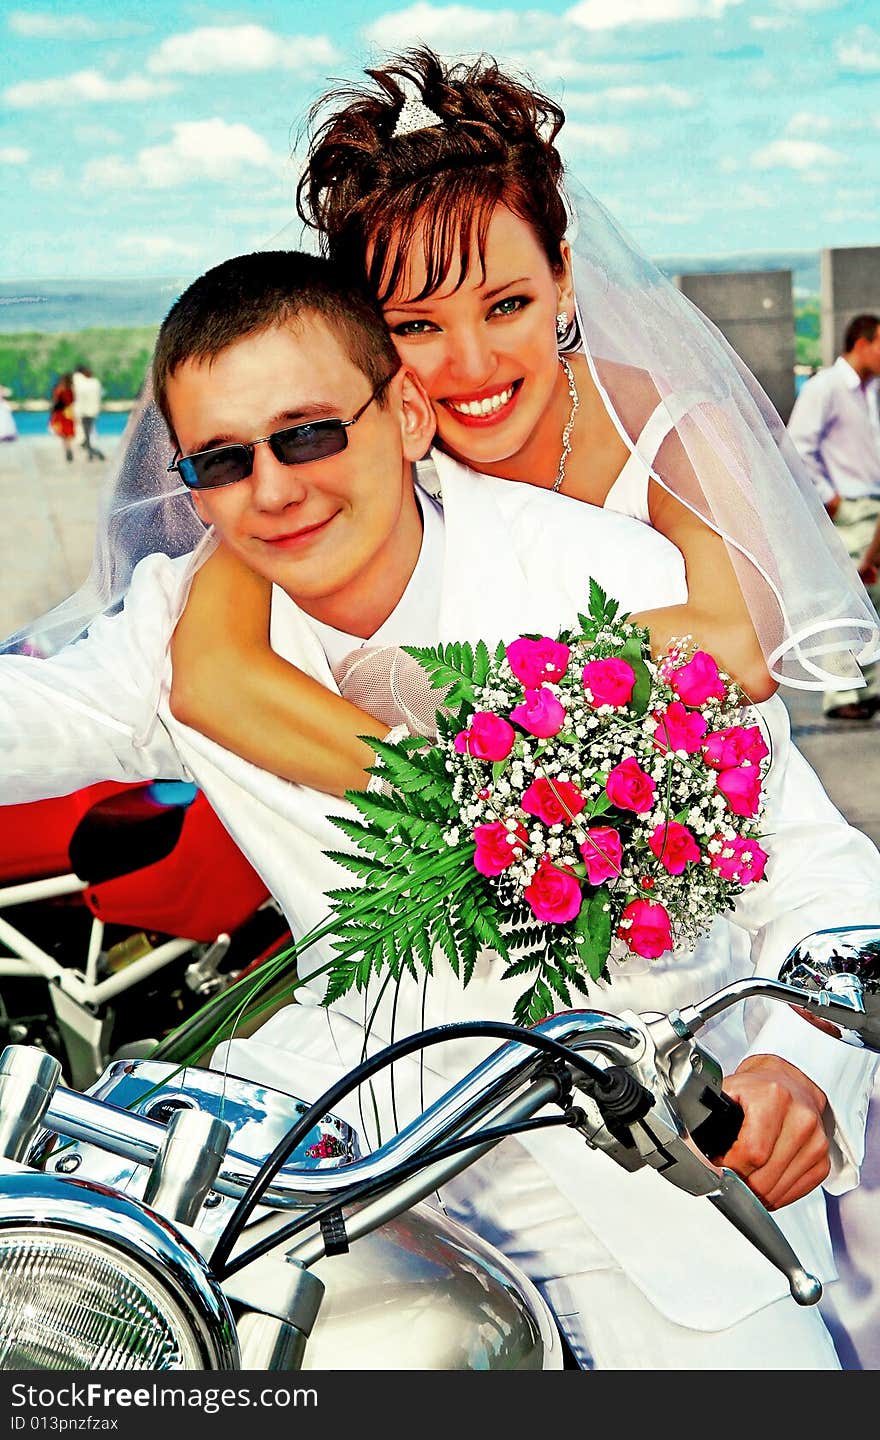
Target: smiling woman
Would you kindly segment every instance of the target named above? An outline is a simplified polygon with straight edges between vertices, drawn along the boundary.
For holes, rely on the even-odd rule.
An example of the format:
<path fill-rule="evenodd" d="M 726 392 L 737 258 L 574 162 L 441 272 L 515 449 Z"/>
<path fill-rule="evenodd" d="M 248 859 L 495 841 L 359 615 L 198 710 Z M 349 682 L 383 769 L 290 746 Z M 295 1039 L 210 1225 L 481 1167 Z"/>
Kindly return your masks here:
<path fill-rule="evenodd" d="M 436 410 L 438 440 L 450 454 L 479 470 L 548 487 L 558 474 L 559 440 L 571 407 L 568 383 L 558 352 L 556 316 L 573 314 L 574 298 L 570 270 L 564 268 L 562 247 L 556 276 L 531 224 L 506 204 L 492 207 L 481 254 L 474 235 L 465 280 L 447 276 L 437 289 L 430 289 L 431 253 L 421 242 L 410 253 L 405 275 L 384 299 L 384 314 L 402 362 L 418 373 Z M 585 367 L 581 378 L 585 390 L 590 382 Z"/>

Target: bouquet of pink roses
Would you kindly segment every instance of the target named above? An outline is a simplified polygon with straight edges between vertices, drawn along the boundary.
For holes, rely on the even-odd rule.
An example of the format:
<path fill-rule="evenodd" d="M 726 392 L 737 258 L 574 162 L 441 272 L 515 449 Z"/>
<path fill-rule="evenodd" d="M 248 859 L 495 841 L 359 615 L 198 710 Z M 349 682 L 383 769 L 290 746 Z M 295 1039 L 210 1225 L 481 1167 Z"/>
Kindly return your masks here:
<path fill-rule="evenodd" d="M 532 1023 L 571 1002 L 571 987 L 608 975 L 607 962 L 634 954 L 651 958 L 692 943 L 746 886 L 762 880 L 767 856 L 760 845 L 763 763 L 769 754 L 759 727 L 746 721 L 747 698 L 709 655 L 680 640 L 659 663 L 651 657 L 648 632 L 632 625 L 592 582 L 589 614 L 579 616 L 580 627 L 556 637 L 522 636 L 491 654 L 483 643 L 410 650 L 441 694 L 436 744 L 412 737 L 395 746 L 374 741 L 386 794 L 348 793 L 362 819 L 333 821 L 358 848 L 332 854 L 360 883 L 331 893 L 334 912 L 319 936 L 331 935 L 337 956 L 330 969 L 327 1002 L 383 972 L 430 971 L 438 945 L 466 984 L 482 946 L 495 951 L 506 975 L 529 977 L 513 1013 L 518 1022 Z"/>

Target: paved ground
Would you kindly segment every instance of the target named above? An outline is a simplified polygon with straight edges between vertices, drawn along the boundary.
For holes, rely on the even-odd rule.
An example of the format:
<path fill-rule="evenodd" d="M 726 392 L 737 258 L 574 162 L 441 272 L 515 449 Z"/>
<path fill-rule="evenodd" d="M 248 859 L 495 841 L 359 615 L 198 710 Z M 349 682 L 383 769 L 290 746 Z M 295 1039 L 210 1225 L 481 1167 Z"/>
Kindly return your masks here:
<path fill-rule="evenodd" d="M 87 575 L 90 567 L 98 494 L 112 462 L 115 439 L 100 437 L 106 461 L 89 461 L 76 446 L 72 463 L 66 462 L 60 440 L 48 435 L 0 444 L 0 504 L 4 518 L 0 536 L 0 635 L 7 635 L 71 594 Z"/>
<path fill-rule="evenodd" d="M 90 565 L 93 528 L 99 489 L 113 463 L 114 440 L 101 436 L 107 462 L 88 462 L 77 449 L 73 463 L 65 462 L 61 445 L 53 436 L 0 445 L 0 494 L 5 520 L 0 537 L 0 635 L 5 635 L 67 596 L 87 574 Z M 868 724 L 829 722 L 823 719 L 819 697 L 792 691 L 788 700 L 798 744 L 823 781 L 832 798 L 850 820 L 880 844 L 880 717 Z"/>

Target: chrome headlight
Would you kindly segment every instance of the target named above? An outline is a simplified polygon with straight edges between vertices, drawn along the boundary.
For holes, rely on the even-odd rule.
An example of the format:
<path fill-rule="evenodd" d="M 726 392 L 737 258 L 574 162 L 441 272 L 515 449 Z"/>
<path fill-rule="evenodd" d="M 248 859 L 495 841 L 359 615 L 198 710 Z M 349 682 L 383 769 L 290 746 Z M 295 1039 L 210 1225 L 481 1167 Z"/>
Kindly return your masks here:
<path fill-rule="evenodd" d="M 32 1172 L 3 1176 L 0 1198 L 0 1370 L 221 1370 L 237 1368 L 239 1361 L 235 1324 L 225 1296 L 204 1262 L 172 1226 L 135 1201 L 95 1184 Z"/>

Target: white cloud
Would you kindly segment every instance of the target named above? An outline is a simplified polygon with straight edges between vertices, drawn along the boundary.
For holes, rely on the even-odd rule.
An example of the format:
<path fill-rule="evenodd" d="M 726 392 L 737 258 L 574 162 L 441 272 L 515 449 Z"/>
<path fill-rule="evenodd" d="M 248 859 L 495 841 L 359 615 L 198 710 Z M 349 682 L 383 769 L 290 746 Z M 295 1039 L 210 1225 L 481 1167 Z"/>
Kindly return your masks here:
<path fill-rule="evenodd" d="M 90 40 L 110 38 L 121 38 L 146 32 L 148 26 L 135 21 L 116 20 L 99 21 L 80 15 L 18 10 L 10 12 L 7 22 L 11 32 L 27 38 L 50 39 L 77 39 Z"/>
<path fill-rule="evenodd" d="M 66 76 L 37 81 L 25 81 L 8 87 L 1 96 L 7 105 L 17 108 L 115 102 L 133 102 L 142 101 L 170 93 L 174 87 L 168 82 L 134 74 L 117 79 L 110 79 L 95 70 L 83 70 Z"/>
<path fill-rule="evenodd" d="M 207 26 L 169 37 L 161 43 L 148 60 L 148 69 L 157 74 L 206 74 L 222 72 L 240 73 L 276 69 L 301 71 L 334 63 L 339 57 L 331 41 L 325 36 L 281 36 L 261 26 L 252 24 L 226 27 Z"/>
<path fill-rule="evenodd" d="M 15 166 L 27 164 L 30 159 L 30 152 L 21 146 L 10 146 L 0 147 L 0 165 Z"/>
<path fill-rule="evenodd" d="M 624 25 L 649 24 L 702 17 L 717 18 L 729 7 L 740 4 L 744 0 L 582 0 L 561 17 L 546 10 L 519 10 L 514 8 L 494 11 L 462 4 L 434 5 L 428 0 L 417 1 L 403 10 L 386 13 L 364 28 L 366 41 L 394 51 L 404 45 L 420 41 L 435 45 L 447 53 L 465 54 L 484 46 L 498 50 L 500 37 L 505 38 L 504 53 L 525 50 L 532 42 L 540 44 L 566 21 L 586 30 L 605 30 Z M 523 56 L 531 69 L 532 55 L 528 53 Z M 556 63 L 550 54 L 547 63 Z"/>
<path fill-rule="evenodd" d="M 660 225 L 670 225 L 675 226 L 692 224 L 698 222 L 702 219 L 705 212 L 704 208 L 693 202 L 677 210 L 666 204 L 660 209 L 641 209 L 639 216 L 639 220 L 651 226 Z"/>
<path fill-rule="evenodd" d="M 653 85 L 631 85 L 615 86 L 599 91 L 589 93 L 579 92 L 567 92 L 565 99 L 566 110 L 570 112 L 574 108 L 598 109 L 608 106 L 640 106 L 656 102 L 677 109 L 690 108 L 694 103 L 693 97 L 687 90 L 664 83 Z"/>
<path fill-rule="evenodd" d="M 69 185 L 70 181 L 62 167 L 56 166 L 39 170 L 31 174 L 30 181 L 32 188 L 46 191 L 57 190 Z"/>
<path fill-rule="evenodd" d="M 122 145 L 125 138 L 122 133 L 107 126 L 96 123 L 82 123 L 74 126 L 72 132 L 76 144 L 84 148 L 93 148 L 97 146 L 103 148 Z"/>
<path fill-rule="evenodd" d="M 229 183 L 270 171 L 280 172 L 282 163 L 262 137 L 243 123 L 230 123 L 220 118 L 180 123 L 173 126 L 173 137 L 167 144 L 144 147 L 131 159 L 122 159 L 115 156 L 92 160 L 85 168 L 84 179 L 87 186 L 127 189 L 171 189 L 191 183 Z"/>
<path fill-rule="evenodd" d="M 846 157 L 842 153 L 825 144 L 808 140 L 782 139 L 771 143 L 755 152 L 751 157 L 753 166 L 759 170 L 785 168 L 801 171 L 827 169 L 845 161 Z"/>
<path fill-rule="evenodd" d="M 608 85 L 626 78 L 631 71 L 621 65 L 602 65 L 591 60 L 579 60 L 572 52 L 572 45 L 565 48 L 557 50 L 538 50 L 529 48 L 521 57 L 521 63 L 534 81 L 546 86 L 552 96 L 560 85 Z M 518 52 L 506 50 L 506 55 L 518 56 Z M 566 106 L 570 101 L 570 91 L 566 98 Z"/>
<path fill-rule="evenodd" d="M 835 55 L 838 62 L 843 69 L 858 73 L 880 73 L 880 34 L 864 24 L 859 27 L 848 37 L 842 37 L 835 43 Z"/>
<path fill-rule="evenodd" d="M 795 22 L 788 16 L 755 16 L 749 17 L 748 23 L 750 28 L 758 32 L 774 32 L 783 30 L 792 26 Z"/>
<path fill-rule="evenodd" d="M 570 46 L 565 46 L 556 51 L 529 49 L 524 59 L 530 75 L 536 78 L 543 78 L 554 83 L 565 82 L 594 82 L 602 84 L 621 79 L 627 72 L 623 66 L 584 61 L 576 58 L 571 52 Z"/>
<path fill-rule="evenodd" d="M 648 25 L 700 18 L 713 19 L 723 15 L 724 11 L 734 5 L 740 4 L 743 0 L 580 0 L 579 4 L 567 12 L 567 19 L 588 30 L 605 30 L 627 25 Z"/>
<path fill-rule="evenodd" d="M 567 123 L 559 138 L 564 149 L 569 150 L 575 149 L 579 152 L 593 150 L 611 156 L 618 156 L 628 153 L 630 146 L 630 135 L 625 127 L 614 125 L 593 125 L 576 121 Z"/>
<path fill-rule="evenodd" d="M 203 253 L 203 245 L 174 239 L 168 236 L 139 232 L 121 236 L 116 241 L 117 249 L 124 254 L 135 254 L 149 261 L 182 260 L 194 260 Z"/>
<path fill-rule="evenodd" d="M 808 112 L 797 112 L 789 121 L 786 127 L 786 134 L 792 136 L 805 135 L 809 136 L 828 133 L 832 128 L 833 122 L 829 117 Z"/>
<path fill-rule="evenodd" d="M 302 223 L 295 215 L 292 204 L 224 206 L 223 213 L 224 222 L 231 225 L 245 225 L 253 232 L 270 238 L 279 236 L 280 232 L 289 228 L 292 235 L 301 229 Z M 282 245 L 277 248 L 298 248 L 292 239 L 290 245 Z"/>
<path fill-rule="evenodd" d="M 753 185 L 744 182 L 738 186 L 732 208 L 744 210 L 765 209 L 771 209 L 776 206 L 777 200 L 775 196 L 768 193 L 766 187 Z M 721 207 L 727 209 L 728 201 L 726 198 Z"/>
<path fill-rule="evenodd" d="M 812 13 L 839 8 L 846 0 L 782 0 L 787 8 L 806 13 Z"/>
<path fill-rule="evenodd" d="M 366 26 L 363 33 L 369 43 L 391 50 L 420 41 L 437 46 L 446 53 L 464 54 L 484 45 L 498 46 L 499 37 L 510 36 L 512 41 L 505 49 L 518 48 L 527 42 L 530 33 L 536 38 L 546 39 L 547 35 L 559 22 L 557 17 L 545 11 L 486 10 L 464 5 L 434 5 L 424 0 L 419 1 L 405 9 L 385 14 Z"/>

